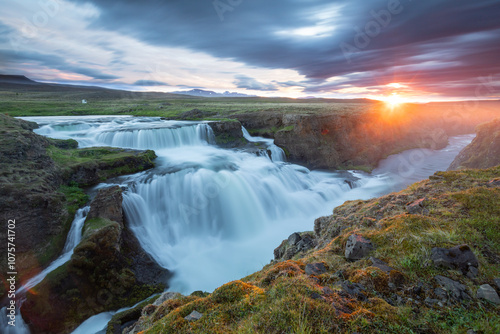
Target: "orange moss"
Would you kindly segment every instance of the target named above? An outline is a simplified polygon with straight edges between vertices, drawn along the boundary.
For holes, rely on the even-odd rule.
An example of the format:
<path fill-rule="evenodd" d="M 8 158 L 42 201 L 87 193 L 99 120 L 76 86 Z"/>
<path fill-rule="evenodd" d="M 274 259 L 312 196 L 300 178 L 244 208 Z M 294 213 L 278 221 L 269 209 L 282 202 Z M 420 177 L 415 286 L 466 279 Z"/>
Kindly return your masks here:
<path fill-rule="evenodd" d="M 282 262 L 280 262 L 274 265 L 264 273 L 265 275 L 263 279 L 261 280 L 261 284 L 265 285 L 269 285 L 275 280 L 279 277 L 294 277 L 304 273 L 305 263 L 298 261 L 289 260 Z"/>
<path fill-rule="evenodd" d="M 248 298 L 250 294 L 262 294 L 265 292 L 262 289 L 253 285 L 238 280 L 231 282 L 227 283 L 215 290 L 210 297 L 214 302 L 219 303 L 234 302 L 239 301 L 244 298 Z"/>

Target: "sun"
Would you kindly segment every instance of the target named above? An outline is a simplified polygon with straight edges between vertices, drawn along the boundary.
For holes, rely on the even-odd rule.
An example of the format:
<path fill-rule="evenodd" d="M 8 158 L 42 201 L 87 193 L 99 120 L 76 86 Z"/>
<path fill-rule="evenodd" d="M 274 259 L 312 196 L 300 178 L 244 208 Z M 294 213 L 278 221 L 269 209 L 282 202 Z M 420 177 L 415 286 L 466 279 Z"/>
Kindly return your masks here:
<path fill-rule="evenodd" d="M 392 108 L 394 108 L 406 102 L 404 98 L 400 96 L 396 93 L 393 93 L 389 96 L 385 97 L 384 101 Z"/>

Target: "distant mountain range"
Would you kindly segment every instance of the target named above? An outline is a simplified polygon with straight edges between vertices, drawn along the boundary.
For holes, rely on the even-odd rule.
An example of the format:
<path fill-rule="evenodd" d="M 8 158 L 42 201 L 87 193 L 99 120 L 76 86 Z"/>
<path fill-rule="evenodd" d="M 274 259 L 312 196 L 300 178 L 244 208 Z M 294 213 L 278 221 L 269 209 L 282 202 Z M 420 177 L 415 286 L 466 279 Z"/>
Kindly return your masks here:
<path fill-rule="evenodd" d="M 207 97 L 256 97 L 256 95 L 251 95 L 243 94 L 235 92 L 231 92 L 227 91 L 223 93 L 218 93 L 213 91 L 209 91 L 200 89 L 191 89 L 193 90 L 185 91 L 181 91 L 169 92 L 172 94 L 177 94 L 194 96 Z"/>
<path fill-rule="evenodd" d="M 5 83 L 22 84 L 35 85 L 42 84 L 25 77 L 27 76 L 19 75 L 4 75 L 0 74 L 0 81 L 1 83 Z"/>

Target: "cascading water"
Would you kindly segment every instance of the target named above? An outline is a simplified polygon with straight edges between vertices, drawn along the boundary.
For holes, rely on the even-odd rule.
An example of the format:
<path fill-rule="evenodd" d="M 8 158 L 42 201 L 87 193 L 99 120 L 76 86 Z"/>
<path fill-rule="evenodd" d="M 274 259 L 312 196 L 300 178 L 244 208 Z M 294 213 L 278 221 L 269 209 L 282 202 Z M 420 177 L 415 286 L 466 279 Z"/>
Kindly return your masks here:
<path fill-rule="evenodd" d="M 75 248 L 81 240 L 83 224 L 90 207 L 87 206 L 78 210 L 73 221 L 64 246 L 63 253 L 60 257 L 53 262 L 41 272 L 29 280 L 16 291 L 17 303 L 22 304 L 26 292 L 39 283 L 51 272 L 70 260 L 72 254 Z M 11 312 L 4 306 L 0 311 L 0 332 L 7 334 L 29 334 L 30 332 L 28 327 L 24 322 L 18 308 L 15 310 L 15 326 L 10 325 L 9 322 L 10 318 L 6 316 Z"/>
<path fill-rule="evenodd" d="M 194 290 L 210 291 L 228 281 L 240 278 L 259 269 L 269 261 L 276 246 L 292 232 L 312 229 L 314 219 L 320 216 L 330 214 L 332 209 L 346 200 L 370 198 L 393 190 L 392 170 L 382 170 L 383 175 L 369 175 L 359 172 L 330 172 L 310 171 L 303 167 L 286 163 L 284 152 L 269 139 L 250 136 L 243 128 L 245 138 L 251 142 L 260 142 L 265 148 L 265 154 L 259 155 L 243 149 L 225 150 L 212 145 L 214 136 L 208 123 L 164 121 L 158 118 L 112 117 L 40 117 L 26 119 L 40 123 L 37 133 L 60 139 L 74 138 L 83 147 L 104 145 L 127 148 L 154 149 L 158 157 L 155 169 L 109 181 L 126 187 L 123 206 L 127 220 L 142 246 L 158 263 L 174 272 L 170 290 L 188 293 Z M 89 320 L 82 328 L 102 328 L 97 317 Z M 449 161 L 430 167 L 445 170 L 453 157 Z M 454 148 L 456 154 L 467 142 Z M 108 313 L 101 316 L 101 321 L 110 317 Z M 424 164 L 420 169 L 429 167 Z"/>

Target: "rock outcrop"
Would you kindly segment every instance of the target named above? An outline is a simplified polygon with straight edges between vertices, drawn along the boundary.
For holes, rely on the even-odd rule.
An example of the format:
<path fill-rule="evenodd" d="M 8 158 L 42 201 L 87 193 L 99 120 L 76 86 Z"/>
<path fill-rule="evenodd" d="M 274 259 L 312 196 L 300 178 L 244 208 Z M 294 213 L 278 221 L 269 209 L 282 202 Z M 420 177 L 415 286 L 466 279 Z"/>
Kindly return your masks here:
<path fill-rule="evenodd" d="M 500 165 L 500 117 L 490 122 L 479 125 L 476 129 L 477 136 L 474 139 L 471 144 L 464 148 L 454 160 L 451 164 L 448 170 L 454 170 L 466 168 L 488 168 Z"/>
<path fill-rule="evenodd" d="M 112 148 L 95 148 L 77 149 L 77 142 L 73 140 L 55 140 L 38 135 L 33 132 L 37 124 L 17 119 L 0 114 L 0 217 L 1 221 L 16 220 L 16 268 L 20 282 L 33 276 L 51 261 L 58 257 L 62 250 L 72 221 L 77 208 L 84 205 L 88 199 L 79 186 L 88 186 L 96 184 L 107 178 L 140 171 L 153 167 L 153 160 L 156 156 L 153 151 L 137 151 Z M 0 243 L 0 253 L 6 254 L 6 243 Z M 6 229 L 0 229 L 0 238 L 6 239 Z M 1 257 L 0 267 L 5 268 L 6 257 Z M 4 285 L 0 285 L 0 296 Z"/>
<path fill-rule="evenodd" d="M 50 274 L 39 284 L 27 293 L 27 298 L 21 309 L 23 317 L 32 329 L 32 333 L 68 333 L 84 320 L 97 313 L 113 310 L 136 303 L 155 293 L 163 291 L 170 275 L 168 271 L 162 268 L 142 249 L 134 235 L 128 228 L 123 216 L 121 189 L 117 186 L 100 190 L 91 204 L 91 208 L 84 225 L 82 241 L 75 249 L 70 261 Z"/>
<path fill-rule="evenodd" d="M 212 128 L 215 138 L 216 144 L 223 148 L 234 148 L 243 146 L 247 144 L 247 142 L 243 135 L 241 123 L 237 121 L 233 120 L 234 121 L 217 121 L 209 122 L 208 125 Z"/>
<path fill-rule="evenodd" d="M 379 161 L 391 154 L 412 148 L 425 148 L 440 149 L 447 145 L 449 136 L 460 134 L 472 133 L 475 126 L 496 117 L 491 111 L 476 110 L 475 112 L 462 112 L 439 104 L 419 105 L 406 105 L 397 110 L 391 111 L 383 105 L 375 103 L 353 103 L 351 104 L 337 104 L 331 113 L 308 113 L 306 110 L 303 114 L 269 111 L 235 114 L 229 117 L 238 119 L 250 133 L 275 139 L 275 144 L 286 150 L 289 161 L 304 165 L 310 168 L 321 169 L 361 168 L 369 169 L 376 166 Z"/>

